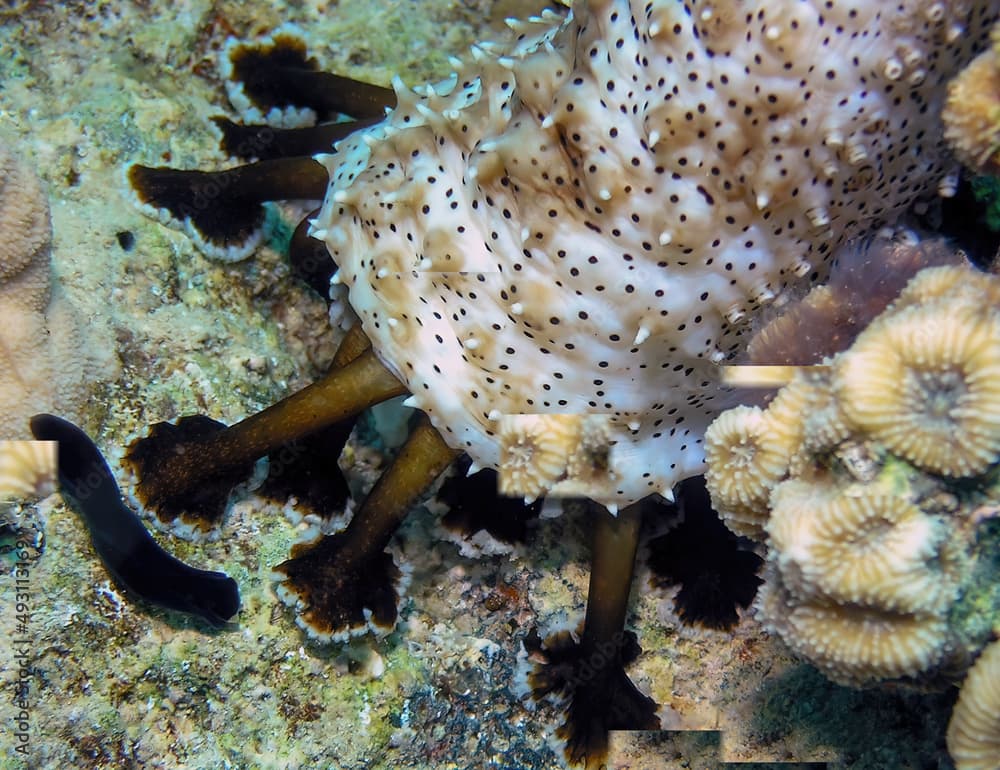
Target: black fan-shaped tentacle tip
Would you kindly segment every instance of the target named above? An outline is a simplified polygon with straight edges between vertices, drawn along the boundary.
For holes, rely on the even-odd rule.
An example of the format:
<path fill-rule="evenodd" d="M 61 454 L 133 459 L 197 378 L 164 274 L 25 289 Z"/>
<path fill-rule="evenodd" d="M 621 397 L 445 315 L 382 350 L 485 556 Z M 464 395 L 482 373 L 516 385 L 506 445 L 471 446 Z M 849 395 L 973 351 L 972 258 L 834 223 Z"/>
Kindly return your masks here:
<path fill-rule="evenodd" d="M 426 417 L 422 416 L 388 468 L 381 476 L 343 531 L 294 546 L 290 559 L 275 567 L 276 594 L 297 612 L 296 622 L 311 637 L 321 642 L 340 641 L 369 631 L 382 636 L 394 629 L 406 581 L 406 569 L 397 564 L 387 549 L 393 535 L 416 500 L 457 456 L 458 452 L 448 447 Z"/>
<path fill-rule="evenodd" d="M 231 156 L 254 163 L 222 171 L 181 170 L 136 164 L 127 169 L 128 182 L 141 209 L 168 224 L 184 228 L 204 253 L 216 258 L 233 261 L 247 257 L 261 241 L 265 202 L 284 200 L 323 200 L 328 183 L 327 172 L 312 156 L 333 151 L 334 144 L 359 129 L 379 121 L 395 103 L 394 90 L 319 71 L 300 37 L 286 30 L 257 43 L 231 42 L 224 58 L 224 74 L 231 101 L 252 123 L 244 126 L 221 116 L 213 120 L 221 135 L 220 147 Z M 308 126 L 318 117 L 325 122 Z"/>
<path fill-rule="evenodd" d="M 470 473 L 472 459 L 464 454 L 454 463 L 453 474 L 444 480 L 437 493 L 435 501 L 447 509 L 440 521 L 446 537 L 457 544 L 464 556 L 471 557 L 487 554 L 507 553 L 527 541 L 529 526 L 538 519 L 544 500 L 539 499 L 527 504 L 521 498 L 499 495 L 498 490 L 498 474 L 494 469 L 484 468 Z"/>
<path fill-rule="evenodd" d="M 310 440 L 309 436 L 351 419 L 369 406 L 405 393 L 405 387 L 379 362 L 359 328 L 345 336 L 332 367 L 322 379 L 266 409 L 228 427 L 200 414 L 183 418 L 175 425 L 162 422 L 152 426 L 147 436 L 131 443 L 122 461 L 136 476 L 135 496 L 163 522 L 178 522 L 208 532 L 221 523 L 232 488 L 250 477 L 255 462 L 266 455 L 274 454 L 275 468 L 273 495 L 294 495 L 308 501 L 315 474 L 303 471 L 294 461 L 309 462 L 310 441 L 318 440 L 328 449 L 346 437 L 346 424 L 335 429 L 340 433 Z M 304 473 L 307 488 L 280 488 Z M 337 454 L 323 458 L 335 465 Z M 332 492 L 329 487 L 321 490 L 322 496 Z"/>
<path fill-rule="evenodd" d="M 223 58 L 223 75 L 231 101 L 247 122 L 265 122 L 270 124 L 285 125 L 329 121 L 345 115 L 359 120 L 380 119 L 396 102 L 394 90 L 321 71 L 315 58 L 309 55 L 306 43 L 301 36 L 285 27 L 265 39 L 253 42 L 231 41 Z"/>
<path fill-rule="evenodd" d="M 342 510 L 350 495 L 348 483 L 337 462 L 356 423 L 356 415 L 292 440 L 268 454 L 268 475 L 256 491 L 258 495 L 281 502 L 295 500 L 295 511 L 327 521 Z M 345 367 L 370 348 L 370 341 L 356 324 L 346 334 L 335 355 L 331 366 L 331 370 Z"/>
<path fill-rule="evenodd" d="M 675 611 L 683 623 L 719 630 L 729 630 L 739 622 L 738 608 L 749 608 L 763 579 L 757 575 L 763 563 L 750 541 L 739 537 L 726 528 L 712 507 L 703 475 L 682 481 L 675 490 L 677 504 L 683 520 L 665 533 L 649 541 L 648 565 L 652 571 L 651 584 L 656 588 L 680 587 L 673 599 Z"/>
<path fill-rule="evenodd" d="M 591 506 L 592 526 L 592 563 L 586 614 L 582 630 L 577 636 L 563 630 L 543 640 L 533 629 L 523 641 L 524 652 L 533 665 L 527 676 L 530 695 L 537 700 L 550 696 L 564 708 L 565 718 L 555 733 L 565 744 L 564 753 L 569 764 L 589 768 L 603 768 L 608 752 L 610 730 L 647 731 L 660 729 L 656 702 L 639 690 L 627 675 L 626 668 L 641 652 L 634 633 L 625 630 L 625 619 L 639 539 L 642 506 L 634 504 L 614 515 L 599 506 Z"/>
<path fill-rule="evenodd" d="M 212 257 L 228 261 L 237 261 L 249 255 L 261 241 L 265 215 L 264 202 L 281 200 L 321 200 L 326 192 L 328 177 L 326 169 L 312 157 L 293 157 L 261 161 L 221 171 L 180 170 L 163 167 L 156 168 L 135 164 L 127 170 L 127 179 L 141 209 L 151 216 L 174 226 L 184 228 L 202 251 Z"/>

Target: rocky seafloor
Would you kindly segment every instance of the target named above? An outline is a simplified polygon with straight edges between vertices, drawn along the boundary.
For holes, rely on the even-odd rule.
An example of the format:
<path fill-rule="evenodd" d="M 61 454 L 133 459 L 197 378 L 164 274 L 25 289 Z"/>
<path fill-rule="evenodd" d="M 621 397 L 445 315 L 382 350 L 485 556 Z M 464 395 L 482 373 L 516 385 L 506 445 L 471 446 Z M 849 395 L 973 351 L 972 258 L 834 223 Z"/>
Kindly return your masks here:
<path fill-rule="evenodd" d="M 3 531 L 0 604 L 0 768 L 297 768 L 555 768 L 563 764 L 551 738 L 559 713 L 548 705 L 529 710 L 515 692 L 516 654 L 529 627 L 552 628 L 582 619 L 588 577 L 586 524 L 573 514 L 541 520 L 527 545 L 512 555 L 467 559 L 441 535 L 429 510 L 417 510 L 396 540 L 413 571 L 400 625 L 389 637 L 323 647 L 307 640 L 273 592 L 270 571 L 300 533 L 281 508 L 247 493 L 237 498 L 218 540 L 192 543 L 158 533 L 163 545 L 193 565 L 224 570 L 239 582 L 243 603 L 236 629 L 213 632 L 186 617 L 135 603 L 117 593 L 91 547 L 82 522 L 56 498 L 4 511 L 5 521 L 31 535 L 28 613 L 18 613 L 11 525 Z M 228 111 L 215 60 L 228 36 L 253 37 L 287 21 L 301 26 L 330 70 L 383 84 L 397 71 L 410 84 L 448 74 L 447 53 L 461 53 L 476 39 L 500 35 L 504 16 L 538 9 L 540 3 L 482 0 L 355 0 L 276 3 L 180 0 L 169 4 L 131 2 L 6 3 L 0 14 L 0 139 L 37 171 L 47 185 L 52 209 L 55 277 L 89 320 L 95 343 L 115 349 L 121 364 L 118 377 L 96 384 L 84 423 L 111 458 L 149 423 L 198 412 L 232 423 L 312 381 L 329 361 L 336 340 L 326 321 L 326 304 L 292 277 L 280 249 L 299 213 L 292 206 L 273 211 L 269 241 L 248 261 L 227 266 L 204 258 L 187 236 L 144 217 L 129 201 L 122 170 L 131 161 L 191 168 L 223 165 L 208 118 Z M 614 736 L 610 766 L 624 768 L 714 768 L 722 762 L 814 763 L 853 768 L 949 768 L 943 732 L 954 693 L 859 692 L 833 685 L 808 665 L 797 662 L 746 613 L 734 632 L 685 628 L 674 613 L 670 594 L 649 588 L 649 570 L 641 567 L 629 618 L 644 651 L 630 673 L 665 709 L 665 732 Z M 359 485 L 369 482 L 384 459 L 378 447 L 354 441 L 342 462 Z M 13 704 L 16 682 L 28 672 L 27 709 Z"/>

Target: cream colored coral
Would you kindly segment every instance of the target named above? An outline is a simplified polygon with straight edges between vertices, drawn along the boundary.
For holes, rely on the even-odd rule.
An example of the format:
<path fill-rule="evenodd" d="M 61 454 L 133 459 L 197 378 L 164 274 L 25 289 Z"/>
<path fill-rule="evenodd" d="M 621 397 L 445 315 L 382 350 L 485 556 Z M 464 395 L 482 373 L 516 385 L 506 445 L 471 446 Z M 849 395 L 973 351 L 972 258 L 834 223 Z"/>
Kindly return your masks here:
<path fill-rule="evenodd" d="M 612 472 L 607 417 L 603 415 L 569 414 L 525 414 L 501 416 L 499 439 L 502 451 L 498 480 L 500 494 L 512 496 L 522 496 L 531 501 L 545 495 L 586 495 L 592 484 L 603 484 Z"/>
<path fill-rule="evenodd" d="M 974 170 L 996 173 L 1000 170 L 1000 82 L 1000 25 L 996 25 L 992 33 L 993 47 L 981 54 L 950 82 L 946 104 L 942 114 L 945 138 L 960 161 Z"/>
<path fill-rule="evenodd" d="M 791 648 L 808 659 L 834 681 L 849 686 L 865 686 L 881 680 L 913 676 L 932 667 L 941 660 L 947 650 L 948 628 L 945 619 L 893 613 L 871 608 L 813 602 L 786 606 L 784 617 L 777 620 L 780 636 Z"/>
<path fill-rule="evenodd" d="M 48 203 L 39 179 L 7 149 L 0 147 L 0 439 L 30 439 L 27 420 L 35 412 L 50 411 L 78 420 L 96 381 L 115 372 L 115 362 L 110 346 L 100 344 L 77 313 L 60 286 L 51 286 L 50 263 L 50 231 Z"/>
<path fill-rule="evenodd" d="M 849 352 L 838 359 L 833 382 L 838 399 L 850 420 L 894 453 L 927 470 L 952 476 L 969 476 L 984 472 L 1000 455 L 1000 316 L 982 311 L 978 305 L 963 301 L 963 295 L 947 295 L 921 305 L 913 305 L 880 317 L 858 339 Z"/>
<path fill-rule="evenodd" d="M 949 541 L 951 531 L 943 518 L 928 515 L 904 498 L 876 485 L 855 484 L 842 488 L 791 479 L 777 488 L 772 496 L 772 512 L 767 524 L 770 547 L 785 587 L 799 599 L 867 607 L 891 612 L 940 616 L 955 598 L 957 560 Z"/>
<path fill-rule="evenodd" d="M 774 398 L 766 411 L 769 430 L 772 435 L 783 437 L 789 457 L 789 475 L 803 474 L 815 455 L 832 448 L 849 437 L 852 429 L 830 387 L 831 367 L 827 365 L 817 365 L 799 370 L 791 381 Z"/>
<path fill-rule="evenodd" d="M 842 354 L 797 374 L 764 412 L 744 406 L 722 414 L 708 431 L 706 446 L 710 477 L 729 479 L 737 458 L 757 456 L 745 450 L 767 441 L 793 441 L 785 474 L 768 479 L 765 511 L 755 513 L 768 545 L 767 579 L 756 606 L 766 627 L 838 682 L 862 687 L 885 679 L 922 679 L 983 645 L 982 633 L 955 620 L 968 611 L 963 603 L 983 566 L 976 546 L 976 519 L 955 486 L 955 477 L 976 485 L 1000 458 L 1000 279 L 965 266 L 927 267 L 913 278 L 897 298 Z M 727 526 L 742 534 L 743 526 L 723 513 Z"/>
<path fill-rule="evenodd" d="M 0 441 L 0 500 L 21 497 L 44 496 L 52 492 L 56 471 L 56 443 L 44 441 Z"/>
<path fill-rule="evenodd" d="M 908 306 L 916 304 L 925 304 L 933 300 L 941 300 L 971 305 L 985 309 L 1000 307 L 1000 283 L 995 276 L 971 269 L 966 265 L 944 265 L 923 269 L 908 282 L 893 304 L 893 309 L 897 312 Z"/>
<path fill-rule="evenodd" d="M 726 411 L 710 425 L 705 434 L 705 452 L 708 468 L 704 476 L 714 506 L 729 528 L 738 534 L 761 539 L 771 491 L 784 476 L 788 468 L 791 452 L 798 444 L 798 437 L 793 431 L 790 435 L 775 428 L 758 407 L 741 406 Z"/>
<path fill-rule="evenodd" d="M 5 286 L 4 291 L 26 307 L 38 311 L 43 309 L 48 301 L 49 281 L 49 253 L 51 234 L 48 206 L 40 180 L 6 148 L 0 145 L 0 285 Z"/>
<path fill-rule="evenodd" d="M 967 674 L 949 722 L 947 733 L 948 750 L 958 770 L 1000 770 L 1000 642 L 994 642 L 985 649 Z"/>

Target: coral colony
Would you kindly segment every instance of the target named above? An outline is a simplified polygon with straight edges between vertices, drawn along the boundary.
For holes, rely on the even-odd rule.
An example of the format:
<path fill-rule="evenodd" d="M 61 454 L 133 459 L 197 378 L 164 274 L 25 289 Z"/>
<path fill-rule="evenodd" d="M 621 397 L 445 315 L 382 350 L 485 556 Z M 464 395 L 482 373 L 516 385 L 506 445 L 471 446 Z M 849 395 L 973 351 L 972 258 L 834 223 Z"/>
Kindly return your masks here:
<path fill-rule="evenodd" d="M 312 199 L 322 203 L 293 241 L 292 262 L 313 285 L 331 289 L 331 318 L 348 329 L 330 371 L 314 385 L 231 427 L 199 415 L 153 427 L 125 453 L 139 499 L 163 521 L 208 532 L 220 526 L 228 494 L 266 454 L 273 458 L 271 485 L 303 484 L 294 493 L 332 515 L 347 495 L 343 482 L 302 463 L 319 459 L 333 469 L 356 414 L 401 393 L 419 416 L 397 457 L 341 530 L 298 545 L 277 569 L 279 591 L 310 635 L 329 642 L 394 627 L 405 568 L 385 549 L 410 506 L 460 456 L 472 484 L 484 474 L 506 495 L 525 500 L 480 507 L 516 517 L 545 497 L 586 497 L 593 522 L 592 577 L 582 632 L 523 640 L 537 665 L 527 678 L 533 695 L 562 697 L 567 719 L 560 729 L 569 762 L 599 766 L 611 729 L 657 729 L 657 704 L 633 686 L 624 669 L 639 648 L 623 628 L 643 511 L 679 494 L 689 536 L 735 556 L 704 559 L 734 599 L 712 596 L 704 623 L 725 628 L 752 599 L 760 558 L 699 518 L 710 506 L 703 487 L 683 480 L 705 473 L 711 501 L 731 529 L 768 547 L 758 612 L 783 641 L 837 680 L 861 686 L 884 680 L 932 685 L 959 680 L 986 643 L 1000 602 L 995 576 L 996 528 L 985 511 L 987 479 L 1000 454 L 1000 315 L 980 305 L 998 292 L 994 278 L 917 253 L 910 274 L 931 263 L 847 351 L 793 380 L 766 408 L 745 406 L 719 375 L 722 365 L 742 360 L 753 333 L 794 290 L 823 283 L 851 239 L 869 238 L 918 204 L 956 189 L 957 170 L 938 121 L 949 79 L 986 47 L 998 5 L 984 0 L 702 2 L 595 0 L 515 23 L 511 45 L 481 44 L 444 83 L 386 89 L 321 73 L 297 37 L 284 31 L 257 46 L 232 45 L 226 77 L 249 126 L 219 119 L 224 149 L 250 163 L 228 171 L 202 172 L 132 166 L 128 179 L 147 210 L 186 228 L 207 253 L 236 260 L 253 252 L 267 200 Z M 996 766 L 996 646 L 974 665 L 948 735 L 960 768 Z M 215 587 L 207 605 L 189 595 L 168 598 L 217 623 L 238 606 L 234 585 L 219 573 L 202 573 L 156 552 L 157 563 Z M 915 245 L 902 235 L 881 236 L 888 248 L 871 248 L 863 269 L 874 279 L 894 269 L 886 256 Z M 663 581 L 689 584 L 696 567 L 668 549 L 656 569 Z M 61 422 L 38 418 L 45 437 L 72 436 L 83 458 L 93 447 Z M 851 291 L 812 298 L 833 327 Z M 677 597 L 682 616 L 699 618 L 698 588 Z M 884 282 L 854 278 L 854 290 L 886 291 Z M 772 349 L 758 363 L 801 363 Z M 855 330 L 826 354 L 847 349 Z M 84 510 L 91 523 L 113 514 Z M 108 505 L 121 505 L 111 482 Z"/>

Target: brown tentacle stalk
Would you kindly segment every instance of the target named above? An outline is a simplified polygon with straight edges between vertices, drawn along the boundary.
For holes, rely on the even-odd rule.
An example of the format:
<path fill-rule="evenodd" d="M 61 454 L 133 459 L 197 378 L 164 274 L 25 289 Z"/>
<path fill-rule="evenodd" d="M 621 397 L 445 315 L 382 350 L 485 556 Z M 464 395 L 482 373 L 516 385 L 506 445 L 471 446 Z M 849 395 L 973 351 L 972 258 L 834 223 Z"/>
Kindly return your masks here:
<path fill-rule="evenodd" d="M 460 452 L 447 445 L 424 414 L 404 443 L 397 456 L 372 489 L 361 508 L 345 531 L 359 554 L 384 548 L 413 503 L 454 460 Z"/>
<path fill-rule="evenodd" d="M 337 463 L 355 424 L 355 418 L 347 418 L 283 445 L 268 454 L 268 476 L 256 492 L 260 495 L 281 502 L 294 498 L 298 508 L 326 518 L 341 510 L 350 494 L 348 483 Z M 369 340 L 361 329 L 360 324 L 355 324 L 344 337 L 331 364 L 331 370 L 346 366 L 371 347 Z"/>
<path fill-rule="evenodd" d="M 347 122 L 331 123 L 321 123 L 314 126 L 295 128 L 276 128 L 266 125 L 242 125 L 221 116 L 211 118 L 222 135 L 220 149 L 232 156 L 245 160 L 261 160 L 312 155 L 323 152 L 332 152 L 334 143 L 340 141 L 359 129 L 369 127 L 383 118 L 379 117 Z"/>
<path fill-rule="evenodd" d="M 230 259 L 245 256 L 259 242 L 264 216 L 263 202 L 279 200 L 319 200 L 324 197 L 328 183 L 328 174 L 325 168 L 311 157 L 291 157 L 261 161 L 225 170 L 210 172 L 132 165 L 127 172 L 128 180 L 140 203 L 160 213 L 167 212 L 171 218 L 184 225 L 204 249 Z"/>
<path fill-rule="evenodd" d="M 345 77 L 319 71 L 317 61 L 309 56 L 305 43 L 302 39 L 290 34 L 278 34 L 267 44 L 247 44 L 239 46 L 230 52 L 233 80 L 242 84 L 245 96 L 264 114 L 273 108 L 298 107 L 312 108 L 322 117 L 343 114 L 359 119 L 383 117 L 386 109 L 395 105 L 396 100 L 394 90 Z"/>
<path fill-rule="evenodd" d="M 614 516 L 605 510 L 595 508 L 593 516 L 592 562 L 583 635 L 581 639 L 581 651 L 585 656 L 615 646 L 623 633 L 627 605 L 633 574 L 641 521 L 639 506 L 631 505 Z"/>
<path fill-rule="evenodd" d="M 567 701 L 565 722 L 557 729 L 557 735 L 566 742 L 565 753 L 571 764 L 583 764 L 587 769 L 602 767 L 607 756 L 610 730 L 658 730 L 661 724 L 656 716 L 657 704 L 638 690 L 625 673 L 625 666 L 636 658 L 640 651 L 634 634 L 624 630 L 628 598 L 634 570 L 641 518 L 640 504 L 624 508 L 616 517 L 602 507 L 594 506 L 592 562 L 587 611 L 579 643 L 567 632 L 556 633 L 542 643 L 534 632 L 525 641 L 525 648 L 544 660 L 529 676 L 534 698 L 540 698 L 557 692 Z"/>
<path fill-rule="evenodd" d="M 278 592 L 288 601 L 305 606 L 299 621 L 312 633 L 323 640 L 341 639 L 369 628 L 383 632 L 393 629 L 398 611 L 401 573 L 385 549 L 415 500 L 458 455 L 458 451 L 448 447 L 425 415 L 415 428 L 388 469 L 384 472 L 345 530 L 293 548 L 291 558 L 276 567 L 285 577 Z"/>
<path fill-rule="evenodd" d="M 343 367 L 357 359 L 360 355 L 371 348 L 371 342 L 362 329 L 360 323 L 354 323 L 344 336 L 335 354 L 330 369 Z"/>
<path fill-rule="evenodd" d="M 161 422 L 153 426 L 148 437 L 133 443 L 126 454 L 125 462 L 132 467 L 139 480 L 136 491 L 143 503 L 156 511 L 161 520 L 172 520 L 185 511 L 198 512 L 196 518 L 213 523 L 221 517 L 226 498 L 233 485 L 246 478 L 254 461 L 282 446 L 358 413 L 367 407 L 406 392 L 405 386 L 378 360 L 373 351 L 367 350 L 344 367 L 331 369 L 324 378 L 268 408 L 228 428 L 201 416 L 182 419 L 176 426 Z"/>

